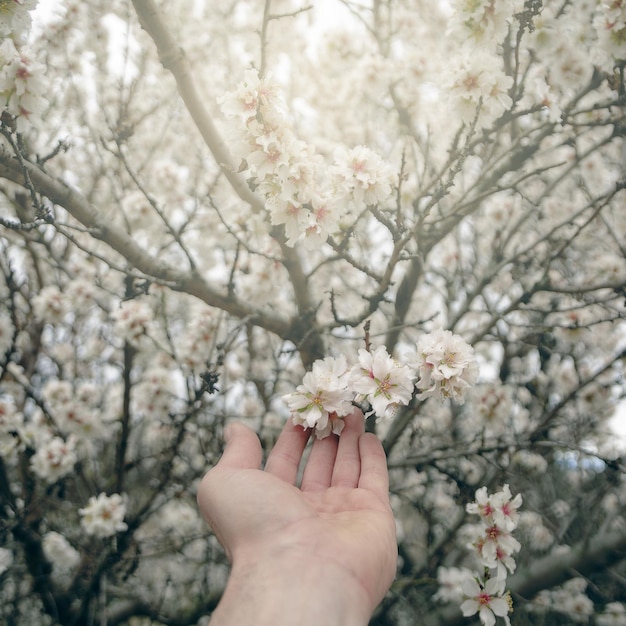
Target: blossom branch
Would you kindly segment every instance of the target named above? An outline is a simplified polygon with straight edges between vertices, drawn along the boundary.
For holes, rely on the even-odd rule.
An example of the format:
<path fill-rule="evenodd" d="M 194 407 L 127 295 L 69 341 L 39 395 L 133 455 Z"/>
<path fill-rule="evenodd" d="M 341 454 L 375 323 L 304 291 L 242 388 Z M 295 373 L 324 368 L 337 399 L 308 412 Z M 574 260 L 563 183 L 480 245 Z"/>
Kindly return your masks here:
<path fill-rule="evenodd" d="M 278 313 L 271 314 L 257 310 L 249 304 L 220 292 L 207 284 L 205 280 L 195 271 L 180 271 L 153 257 L 140 247 L 129 235 L 102 218 L 98 210 L 93 206 L 78 192 L 30 162 L 17 163 L 6 151 L 0 151 L 0 176 L 23 185 L 22 167 L 26 169 L 29 179 L 38 192 L 47 197 L 54 203 L 63 207 L 76 219 L 91 231 L 94 238 L 101 240 L 124 257 L 130 265 L 160 283 L 169 285 L 173 289 L 194 295 L 208 304 L 228 312 L 239 318 L 250 317 L 256 319 L 257 324 L 283 337 L 291 337 L 289 321 L 280 317 Z"/>

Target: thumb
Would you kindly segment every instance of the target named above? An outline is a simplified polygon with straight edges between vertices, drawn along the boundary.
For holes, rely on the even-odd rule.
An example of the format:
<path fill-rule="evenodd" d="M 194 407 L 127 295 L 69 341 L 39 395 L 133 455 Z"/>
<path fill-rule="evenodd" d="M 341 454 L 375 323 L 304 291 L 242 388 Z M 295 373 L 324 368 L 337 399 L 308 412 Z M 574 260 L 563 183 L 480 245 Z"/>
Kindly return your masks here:
<path fill-rule="evenodd" d="M 227 426 L 224 433 L 226 444 L 225 450 L 216 467 L 222 469 L 260 469 L 262 458 L 262 451 L 259 439 L 256 434 L 248 427 L 240 423 L 232 423 Z"/>
<path fill-rule="evenodd" d="M 221 458 L 215 466 L 205 474 L 199 486 L 197 494 L 197 500 L 200 510 L 205 518 L 214 529 L 218 526 L 215 522 L 220 513 L 218 503 L 222 501 L 224 494 L 224 469 L 230 474 L 237 470 L 259 469 L 262 458 L 262 452 L 259 439 L 251 429 L 239 423 L 233 423 L 226 428 L 225 433 L 226 446 Z"/>

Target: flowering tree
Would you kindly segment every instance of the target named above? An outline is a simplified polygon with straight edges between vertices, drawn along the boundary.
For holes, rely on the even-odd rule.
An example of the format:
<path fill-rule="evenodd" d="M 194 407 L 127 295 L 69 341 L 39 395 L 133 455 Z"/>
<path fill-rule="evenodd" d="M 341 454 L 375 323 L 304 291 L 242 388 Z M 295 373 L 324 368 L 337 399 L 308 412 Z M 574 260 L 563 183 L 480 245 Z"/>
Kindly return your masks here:
<path fill-rule="evenodd" d="M 372 621 L 376 624 L 457 624 L 475 614 L 484 623 L 626 625 L 626 486 L 623 448 L 611 425 L 624 392 L 626 256 L 624 72 L 626 55 L 626 4 L 619 0 L 471 0 L 264 1 L 63 0 L 0 0 L 0 620 L 12 624 L 193 624 L 206 622 L 224 586 L 228 562 L 195 511 L 195 488 L 202 474 L 220 456 L 223 425 L 233 419 L 249 422 L 268 448 L 289 417 L 321 436 L 341 432 L 342 418 L 358 404 L 387 449 L 401 560 L 397 580 Z"/>

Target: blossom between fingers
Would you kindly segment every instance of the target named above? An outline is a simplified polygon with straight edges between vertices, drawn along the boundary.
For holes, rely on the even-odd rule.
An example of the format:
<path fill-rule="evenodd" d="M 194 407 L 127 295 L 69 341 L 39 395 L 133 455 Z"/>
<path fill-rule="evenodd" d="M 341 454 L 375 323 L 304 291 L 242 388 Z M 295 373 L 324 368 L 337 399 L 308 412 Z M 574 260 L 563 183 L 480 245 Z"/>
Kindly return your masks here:
<path fill-rule="evenodd" d="M 414 387 L 413 382 L 414 374 L 407 365 L 401 365 L 390 356 L 384 346 L 380 346 L 373 352 L 363 349 L 359 350 L 359 363 L 354 366 L 350 374 L 349 385 L 357 394 L 356 399 L 357 403 L 367 399 L 372 408 L 372 412 L 384 417 L 389 411 L 394 412 L 396 405 L 406 405 L 410 401 Z"/>
<path fill-rule="evenodd" d="M 345 357 L 341 356 L 337 358 L 329 357 L 315 362 L 311 371 L 304 375 L 302 384 L 297 387 L 295 392 L 284 396 L 285 401 L 292 413 L 294 423 L 301 425 L 307 428 L 313 428 L 317 437 L 321 439 L 327 436 L 331 433 L 340 434 L 344 426 L 342 418 L 351 413 L 353 409 L 352 402 L 354 395 L 346 386 L 348 369 Z"/>
<path fill-rule="evenodd" d="M 462 404 L 465 391 L 471 387 L 478 377 L 478 367 L 474 359 L 473 350 L 460 336 L 441 330 L 423 336 L 418 343 L 418 365 L 420 378 L 418 389 L 428 389 L 416 395 L 415 382 L 417 374 L 411 365 L 401 363 L 389 355 L 385 346 L 380 346 L 373 351 L 366 349 L 359 350 L 357 364 L 349 367 L 343 355 L 337 359 L 330 357 L 315 362 L 311 371 L 305 374 L 302 383 L 294 392 L 283 397 L 291 412 L 294 423 L 309 428 L 315 428 L 316 435 L 321 439 L 331 433 L 340 434 L 344 424 L 340 419 L 351 412 L 353 403 L 368 403 L 370 408 L 364 407 L 364 415 L 392 418 L 399 406 L 406 405 L 415 397 L 419 399 L 434 395 L 442 399 L 451 398 Z"/>

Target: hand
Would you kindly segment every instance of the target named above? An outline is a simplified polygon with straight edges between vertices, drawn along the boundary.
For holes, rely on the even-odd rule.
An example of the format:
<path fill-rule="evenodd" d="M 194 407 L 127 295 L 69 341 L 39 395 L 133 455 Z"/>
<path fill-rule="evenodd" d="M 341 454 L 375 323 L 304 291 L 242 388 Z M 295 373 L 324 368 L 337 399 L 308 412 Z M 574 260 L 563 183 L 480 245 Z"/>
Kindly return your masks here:
<path fill-rule="evenodd" d="M 203 479 L 198 492 L 200 510 L 224 547 L 232 564 L 232 573 L 225 593 L 211 623 L 246 625 L 248 618 L 256 624 L 365 624 L 388 590 L 395 575 L 397 555 L 394 519 L 389 504 L 386 458 L 381 444 L 373 434 L 364 434 L 363 414 L 357 411 L 348 417 L 341 437 L 331 436 L 314 442 L 304 470 L 300 487 L 295 486 L 302 455 L 310 433 L 288 422 L 269 456 L 264 470 L 260 469 L 262 453 L 258 437 L 244 425 L 232 424 L 226 431 L 226 448 L 219 462 Z"/>

